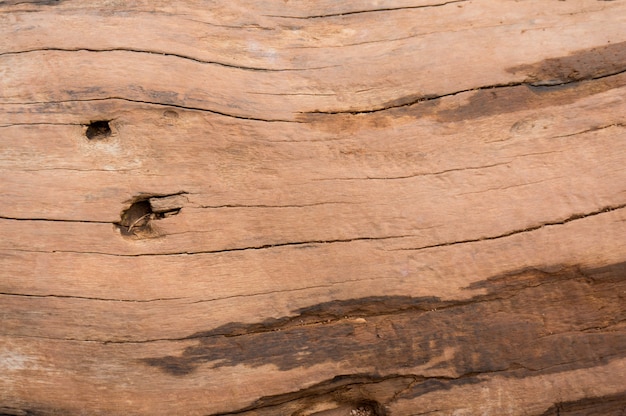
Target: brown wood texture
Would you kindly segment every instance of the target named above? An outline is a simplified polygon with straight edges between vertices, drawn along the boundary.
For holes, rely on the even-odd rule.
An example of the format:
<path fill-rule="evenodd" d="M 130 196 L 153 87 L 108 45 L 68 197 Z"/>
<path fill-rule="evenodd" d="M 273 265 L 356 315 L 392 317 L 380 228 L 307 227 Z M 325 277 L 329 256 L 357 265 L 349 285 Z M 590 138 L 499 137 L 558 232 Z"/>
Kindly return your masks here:
<path fill-rule="evenodd" d="M 273 415 L 314 416 L 497 415 L 625 415 L 626 396 L 626 1 L 567 0 L 209 1 L 4 0 L 0 8 L 0 415 Z"/>

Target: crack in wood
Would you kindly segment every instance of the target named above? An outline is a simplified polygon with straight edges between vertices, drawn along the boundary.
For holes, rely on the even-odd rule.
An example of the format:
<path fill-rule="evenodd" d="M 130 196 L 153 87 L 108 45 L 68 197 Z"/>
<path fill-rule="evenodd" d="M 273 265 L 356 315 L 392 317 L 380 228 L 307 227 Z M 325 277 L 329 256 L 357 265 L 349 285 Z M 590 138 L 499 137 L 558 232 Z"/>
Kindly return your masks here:
<path fill-rule="evenodd" d="M 227 113 L 221 111 L 205 108 L 193 106 L 186 106 L 181 104 L 142 100 L 116 96 L 101 98 L 91 98 L 64 100 L 42 101 L 20 102 L 0 102 L 0 105 L 14 104 L 21 105 L 52 104 L 57 104 L 77 102 L 88 102 L 117 100 L 135 103 L 177 108 L 187 110 L 205 112 L 235 119 L 275 123 L 278 122 L 306 124 L 312 122 L 306 119 L 307 115 L 311 116 L 320 115 L 358 115 L 363 114 L 376 113 L 399 108 L 409 107 L 420 103 L 438 100 L 442 98 L 454 96 L 468 92 L 477 91 L 494 90 L 513 87 L 525 86 L 532 87 L 533 83 L 521 82 L 509 82 L 511 83 L 489 85 L 452 92 L 438 95 L 432 95 L 422 96 L 410 101 L 397 104 L 382 106 L 371 109 L 351 110 L 321 111 L 323 110 L 296 112 L 296 114 L 302 116 L 295 119 L 271 119 Z M 553 88 L 585 82 L 594 81 L 612 77 L 626 73 L 626 69 L 625 69 L 608 74 L 591 78 L 587 78 L 564 82 L 559 84 L 555 83 L 548 86 L 543 86 L 540 88 Z"/>
<path fill-rule="evenodd" d="M 492 240 L 503 238 L 523 233 L 532 232 L 547 227 L 562 225 L 566 224 L 570 222 L 614 211 L 626 208 L 626 204 L 618 204 L 620 205 L 607 206 L 586 214 L 574 214 L 562 220 L 558 220 L 549 222 L 545 222 L 538 225 L 497 235 L 478 238 L 455 241 L 451 242 L 434 244 L 416 247 L 392 249 L 392 251 L 405 251 L 403 250 L 415 251 L 448 246 Z"/>
<path fill-rule="evenodd" d="M 626 69 L 623 64 L 626 57 L 626 41 L 605 46 L 583 50 L 564 57 L 548 59 L 538 63 L 509 68 L 507 71 L 514 74 L 520 72 L 527 74 L 525 79 L 521 81 L 514 81 L 470 88 L 447 93 L 407 96 L 399 98 L 373 108 L 344 110 L 320 110 L 299 112 L 302 120 L 306 120 L 306 116 L 325 115 L 357 115 L 373 113 L 412 106 L 421 103 L 433 101 L 470 92 L 484 92 L 524 86 L 536 91 L 555 91 L 586 82 L 596 81 L 613 77 L 626 73 Z M 451 115 L 456 114 L 457 117 L 464 112 L 464 107 L 450 110 Z M 474 103 L 470 103 L 474 112 L 484 113 L 484 109 L 478 108 Z M 577 69 L 566 73 L 562 71 L 573 66 Z M 499 108 L 501 112 L 504 108 Z"/>
<path fill-rule="evenodd" d="M 63 167 L 49 167 L 51 168 L 27 169 L 19 169 L 20 172 L 35 172 L 58 171 L 86 172 L 95 172 L 118 173 L 135 172 L 139 172 L 142 170 L 138 168 L 120 169 L 116 168 L 104 169 L 96 169 L 98 168 L 90 169 L 82 169 Z M 163 176 L 161 175 L 146 175 L 144 176 Z M 11 169 L 12 171 L 16 171 L 18 169 Z"/>
<path fill-rule="evenodd" d="M 305 68 L 267 68 L 244 66 L 237 65 L 214 61 L 208 61 L 177 53 L 146 50 L 130 48 L 109 48 L 105 49 L 85 48 L 69 48 L 45 47 L 19 51 L 0 52 L 0 56 L 7 56 L 24 54 L 50 51 L 57 52 L 90 52 L 95 53 L 118 52 L 127 52 L 179 58 L 203 64 L 217 65 L 218 66 L 249 71 L 264 72 L 293 72 L 325 69 L 334 67 L 336 66 L 329 66 Z"/>
<path fill-rule="evenodd" d="M 42 125 L 47 126 L 45 125 L 60 126 L 82 126 L 85 124 L 79 123 L 63 123 L 43 122 L 27 122 L 23 123 L 13 123 L 0 125 L 0 128 L 4 128 L 20 126 L 37 126 Z"/>
<path fill-rule="evenodd" d="M 6 248 L 7 251 L 13 251 L 39 253 L 66 253 L 123 257 L 177 256 L 212 254 L 217 254 L 242 251 L 261 250 L 285 247 L 295 247 L 311 245 L 319 245 L 356 242 L 361 241 L 379 241 L 411 238 L 418 237 L 414 235 L 393 235 L 395 236 L 372 237 L 358 237 L 342 239 L 322 240 L 309 240 L 293 242 L 275 243 L 253 246 L 229 248 L 213 250 L 183 251 L 178 252 L 126 254 L 89 251 L 55 250 L 50 251 L 38 250 L 12 249 Z M 509 231 L 498 235 L 440 243 L 416 247 L 407 247 L 385 250 L 396 251 L 416 251 L 442 247 L 500 239 L 523 233 L 532 232 L 547 227 L 556 226 L 626 208 L 626 204 L 606 206 L 586 214 L 574 214 L 565 219 L 550 221 L 522 229 Z M 71 220 L 67 222 L 85 222 L 81 221 Z M 28 219 L 19 219 L 26 221 Z"/>
<path fill-rule="evenodd" d="M 439 171 L 419 173 L 407 175 L 397 176 L 377 177 L 375 176 L 359 177 L 326 178 L 314 179 L 314 181 L 341 181 L 364 180 L 394 180 L 415 178 L 417 177 L 434 176 L 441 175 L 453 172 L 459 172 L 471 170 L 479 170 L 508 165 L 512 160 L 509 161 L 479 166 L 472 166 L 460 168 L 452 168 Z"/>
<path fill-rule="evenodd" d="M 355 115 L 376 113 L 399 108 L 410 107 L 415 105 L 421 103 L 439 100 L 443 98 L 456 96 L 464 93 L 504 89 L 514 87 L 527 86 L 525 87 L 548 89 L 574 85 L 580 83 L 600 80 L 620 75 L 626 73 L 626 69 L 621 69 L 608 73 L 592 77 L 583 77 L 568 81 L 556 82 L 548 84 L 539 84 L 535 82 L 520 81 L 470 88 L 442 94 L 433 94 L 420 96 L 409 101 L 396 104 L 384 105 L 368 109 L 348 110 L 322 110 L 299 112 L 302 115 L 342 115 L 340 114 Z"/>
<path fill-rule="evenodd" d="M 114 224 L 114 222 L 109 221 L 87 220 L 78 220 L 70 219 L 54 218 L 32 217 L 13 217 L 0 215 L 0 220 L 23 221 L 33 221 L 40 222 L 38 221 L 53 222 L 78 223 L 95 224 Z"/>
<path fill-rule="evenodd" d="M 167 103 L 118 97 L 95 98 L 33 102 L 23 102 L 9 103 L 24 105 L 115 100 L 177 108 L 195 111 L 200 111 L 237 119 L 267 122 L 312 123 L 306 116 L 325 115 L 356 115 L 374 113 L 395 109 L 409 107 L 420 103 L 433 101 L 469 92 L 492 91 L 507 88 L 525 86 L 532 89 L 553 91 L 562 88 L 586 82 L 596 81 L 613 77 L 626 73 L 626 69 L 622 67 L 602 71 L 601 67 L 594 67 L 586 68 L 587 72 L 578 72 L 562 75 L 560 79 L 552 69 L 556 64 L 551 61 L 547 63 L 542 63 L 511 68 L 510 73 L 525 70 L 535 70 L 538 75 L 531 75 L 529 80 L 488 85 L 465 89 L 447 93 L 405 97 L 394 100 L 387 104 L 368 109 L 346 110 L 327 110 L 301 111 L 294 113 L 300 116 L 295 119 L 270 119 L 227 113 L 210 109 L 173 103 Z M 598 60 L 597 49 L 606 50 L 607 57 L 612 50 L 619 57 L 626 48 L 626 41 L 606 47 L 582 51 L 553 61 L 565 60 L 569 62 L 573 59 L 591 59 Z M 549 81 L 532 81 L 542 75 L 548 75 L 554 78 Z M 458 109 L 454 113 L 462 111 Z M 10 104 L 5 102 L 0 104 Z"/>
<path fill-rule="evenodd" d="M 304 121 L 281 119 L 268 119 L 232 114 L 210 109 L 198 107 L 181 105 L 181 104 L 132 99 L 123 97 L 111 96 L 113 97 L 76 99 L 64 100 L 43 101 L 21 102 L 0 102 L 0 105 L 35 105 L 42 104 L 46 105 L 53 104 L 60 104 L 78 102 L 92 102 L 118 100 L 135 103 L 152 105 L 156 106 L 177 108 L 187 110 L 204 112 L 235 119 L 275 123 L 279 122 L 290 123 L 305 123 Z"/>
<path fill-rule="evenodd" d="M 566 134 L 549 137 L 549 139 L 553 139 L 570 137 L 584 134 L 598 131 L 616 127 L 621 128 L 626 127 L 626 124 L 618 122 L 612 123 L 607 125 L 595 126 L 588 129 L 581 130 L 573 133 Z"/>
<path fill-rule="evenodd" d="M 146 303 L 162 301 L 178 300 L 185 299 L 178 297 L 166 298 L 144 299 L 126 299 L 108 298 L 92 297 L 71 295 L 49 294 L 28 294 L 8 292 L 0 292 L 0 296 L 8 296 L 32 298 L 45 298 L 68 299 L 74 299 L 95 301 L 116 302 L 142 303 Z"/>
<path fill-rule="evenodd" d="M 199 205 L 196 207 L 203 209 L 210 209 L 233 208 L 305 208 L 318 206 L 331 205 L 356 205 L 363 204 L 358 202 L 344 201 L 325 201 L 327 202 L 322 202 L 303 204 L 270 205 L 268 204 L 233 204 L 211 205 Z"/>
<path fill-rule="evenodd" d="M 307 19 L 315 19 L 337 17 L 353 15 L 358 14 L 375 13 L 393 11 L 417 9 L 425 9 L 445 6 L 451 4 L 467 2 L 469 0 L 452 0 L 446 2 L 413 6 L 392 7 L 388 8 L 382 8 L 363 10 L 348 11 L 344 12 L 327 14 L 321 15 L 299 16 L 273 15 L 264 15 L 267 17 L 281 18 L 298 19 L 306 20 Z"/>
<path fill-rule="evenodd" d="M 323 240 L 310 240 L 294 242 L 274 243 L 257 246 L 252 246 L 231 248 L 212 250 L 188 251 L 159 253 L 148 253 L 126 254 L 112 253 L 89 251 L 55 250 L 51 251 L 16 249 L 6 249 L 4 250 L 40 253 L 62 253 L 89 254 L 122 257 L 168 256 L 180 256 L 210 254 L 216 254 L 242 251 L 261 250 L 273 248 L 287 247 L 294 246 L 299 247 L 311 245 L 320 245 L 340 243 L 349 243 L 359 241 L 375 241 L 415 237 L 412 235 L 398 235 L 396 236 L 372 237 L 360 237 L 343 239 Z"/>

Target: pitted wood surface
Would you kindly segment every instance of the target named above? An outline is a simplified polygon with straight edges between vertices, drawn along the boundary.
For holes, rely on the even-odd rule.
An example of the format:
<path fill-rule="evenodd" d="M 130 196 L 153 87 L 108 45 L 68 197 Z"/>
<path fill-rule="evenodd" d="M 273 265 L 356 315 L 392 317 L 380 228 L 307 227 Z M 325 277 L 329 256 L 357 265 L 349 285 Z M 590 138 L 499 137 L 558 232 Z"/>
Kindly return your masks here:
<path fill-rule="evenodd" d="M 626 401 L 626 119 L 626 3 L 622 1 L 372 1 L 136 2 L 63 0 L 57 1 L 0 1 L 0 263 L 0 415 L 130 414 L 362 416 L 507 414 L 511 415 L 622 414 Z"/>

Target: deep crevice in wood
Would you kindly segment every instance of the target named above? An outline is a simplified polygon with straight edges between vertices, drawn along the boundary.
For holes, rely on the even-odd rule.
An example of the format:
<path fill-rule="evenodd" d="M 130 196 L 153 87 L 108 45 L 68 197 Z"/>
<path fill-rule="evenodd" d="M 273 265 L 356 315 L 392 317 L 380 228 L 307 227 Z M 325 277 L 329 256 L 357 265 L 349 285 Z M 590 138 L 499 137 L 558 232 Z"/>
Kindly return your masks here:
<path fill-rule="evenodd" d="M 179 214 L 183 207 L 184 203 L 180 197 L 188 193 L 182 191 L 172 194 L 141 194 L 130 201 L 130 206 L 122 212 L 120 222 L 115 223 L 122 235 L 127 237 L 150 238 L 159 236 L 159 233 L 154 226 L 153 221 L 167 218 Z"/>

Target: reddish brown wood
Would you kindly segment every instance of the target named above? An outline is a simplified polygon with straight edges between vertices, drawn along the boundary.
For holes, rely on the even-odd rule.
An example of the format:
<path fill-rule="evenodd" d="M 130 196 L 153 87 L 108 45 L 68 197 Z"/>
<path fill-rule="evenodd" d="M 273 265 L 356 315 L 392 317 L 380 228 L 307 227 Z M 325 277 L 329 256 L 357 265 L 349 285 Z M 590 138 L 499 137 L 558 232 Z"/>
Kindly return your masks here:
<path fill-rule="evenodd" d="M 621 415 L 626 405 L 626 121 L 626 3 L 588 0 L 479 2 L 474 0 L 304 1 L 0 1 L 0 415 L 274 415 L 307 416 L 502 415 Z"/>

